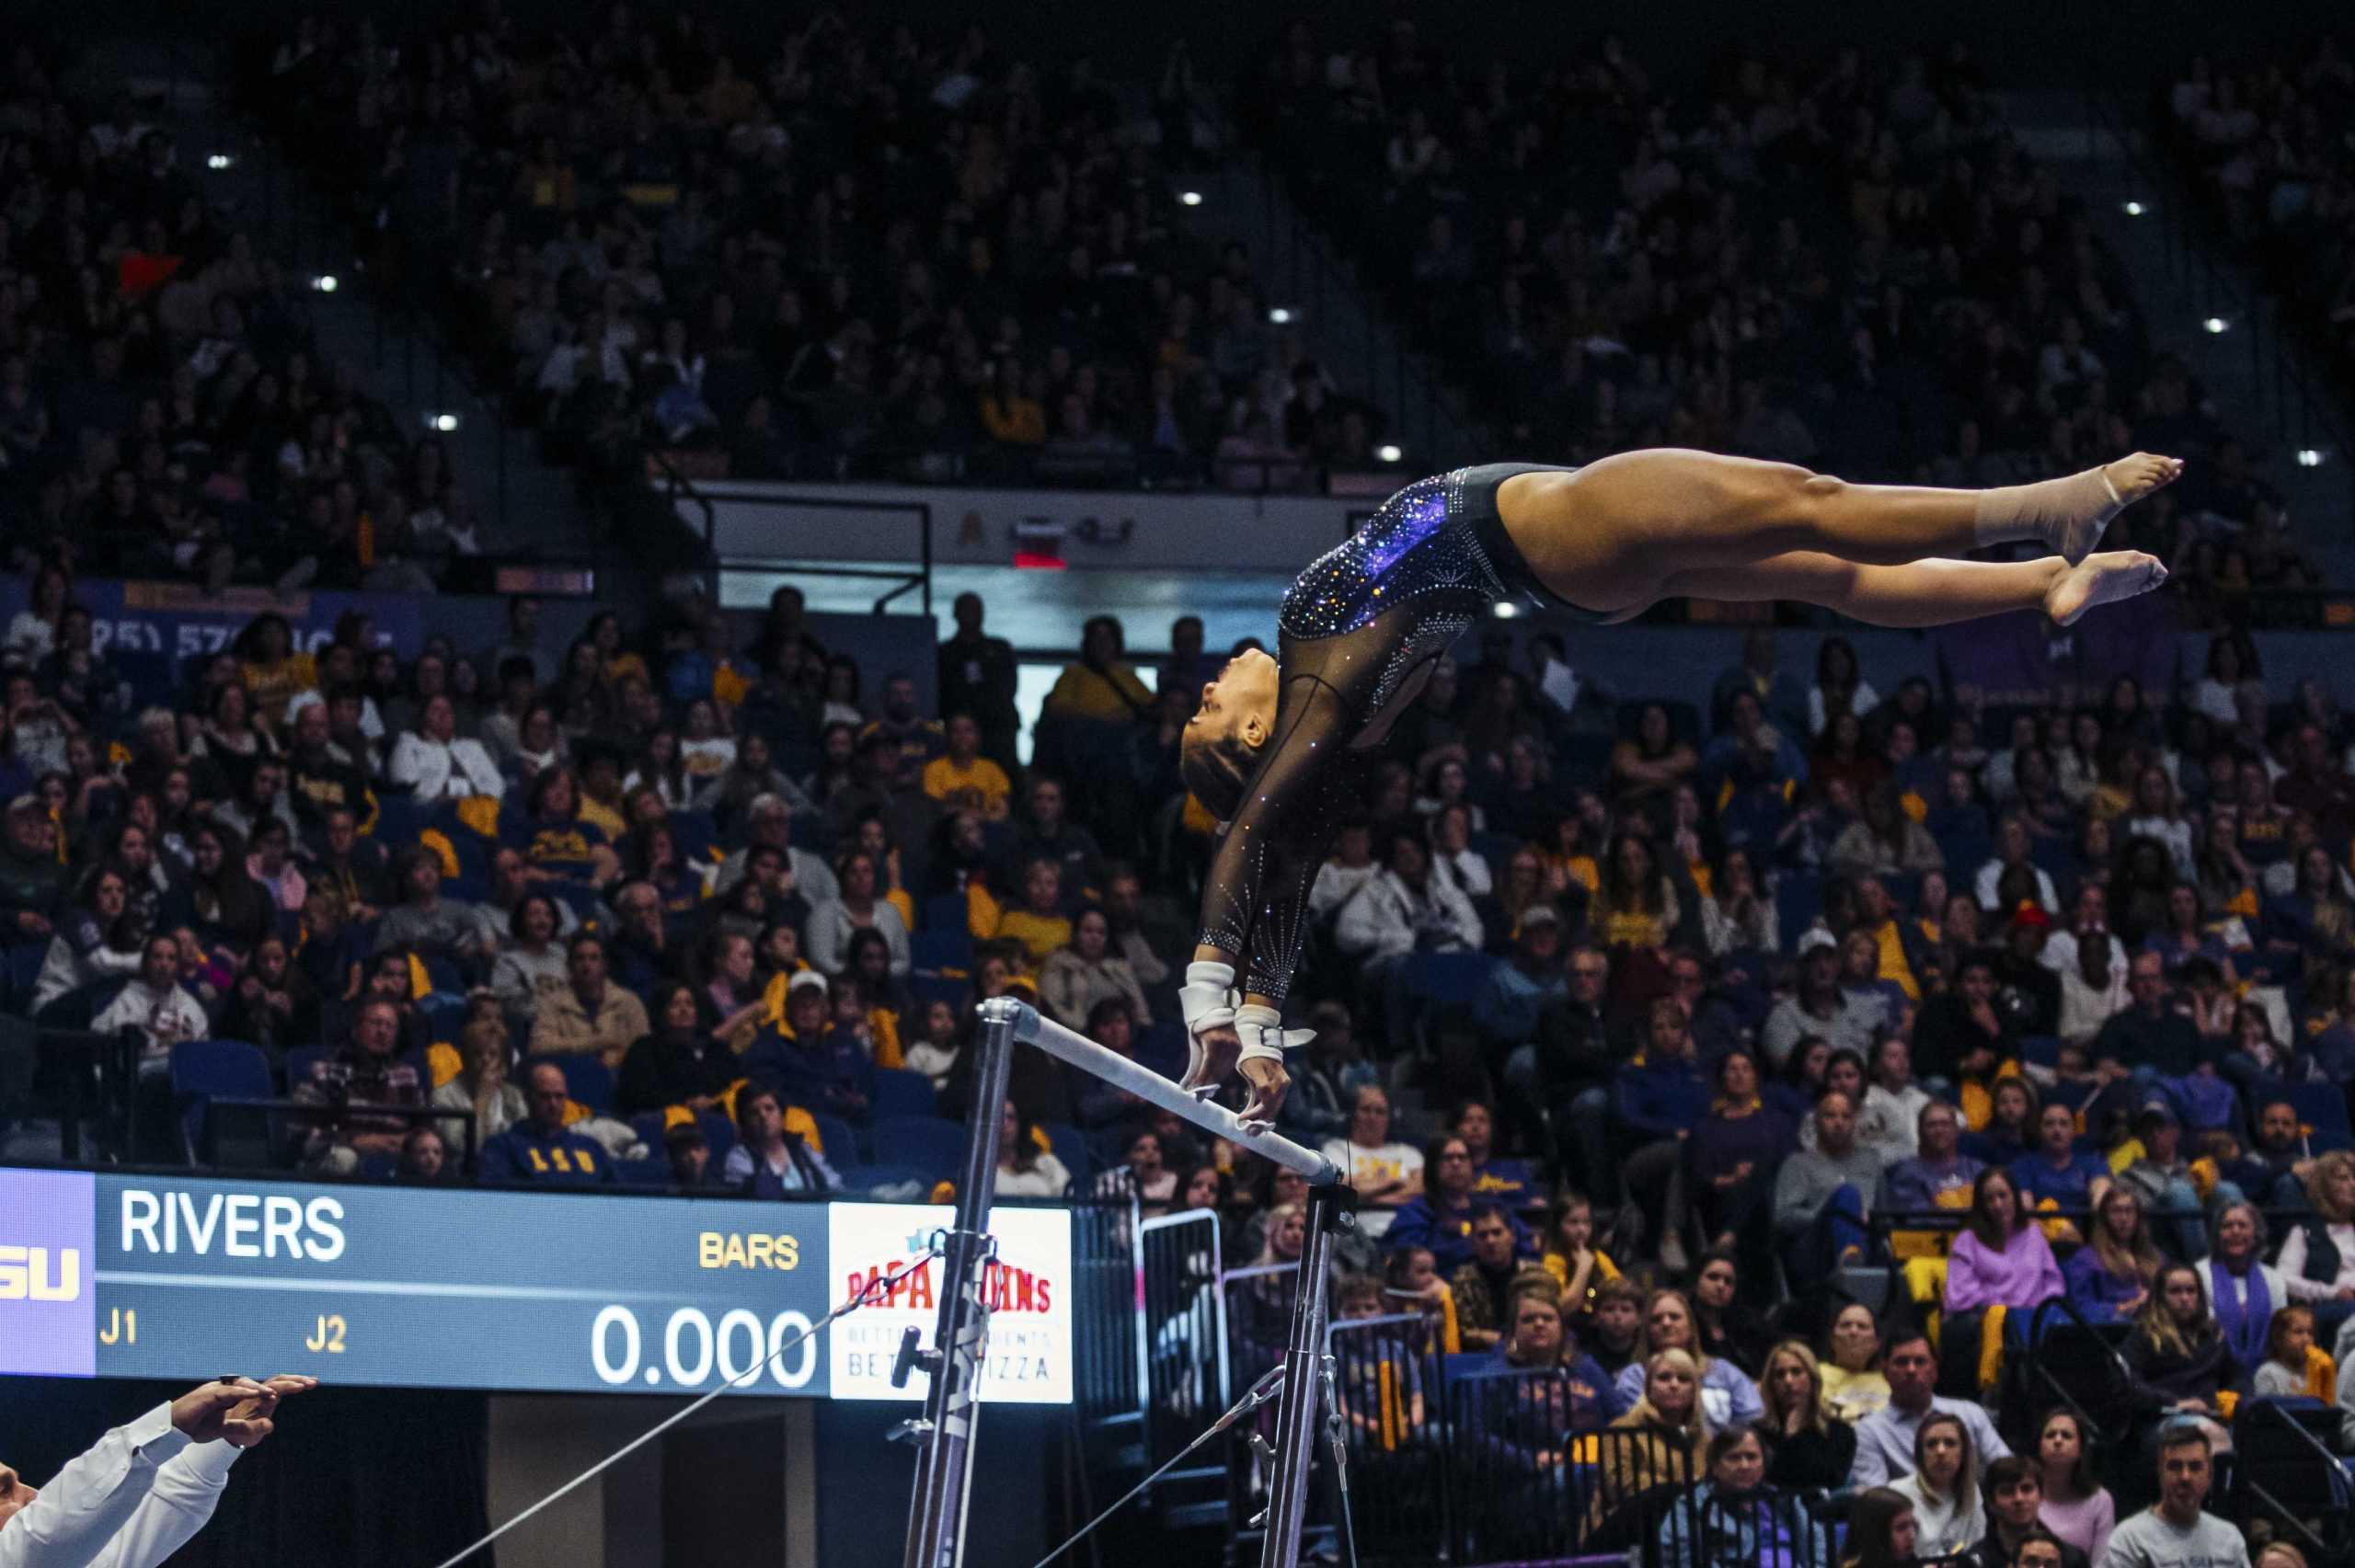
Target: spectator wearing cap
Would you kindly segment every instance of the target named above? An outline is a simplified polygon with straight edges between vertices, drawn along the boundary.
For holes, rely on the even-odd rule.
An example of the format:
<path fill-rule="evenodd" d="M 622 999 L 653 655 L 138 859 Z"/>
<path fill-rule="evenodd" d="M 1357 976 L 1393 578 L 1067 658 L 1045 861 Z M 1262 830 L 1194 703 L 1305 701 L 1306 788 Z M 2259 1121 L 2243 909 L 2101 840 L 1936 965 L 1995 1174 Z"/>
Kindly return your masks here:
<path fill-rule="evenodd" d="M 0 949 L 47 943 L 53 934 L 67 885 L 67 871 L 57 851 L 57 825 L 39 797 L 29 793 L 17 795 L 6 807 L 5 838 L 0 838 Z"/>
<path fill-rule="evenodd" d="M 568 984 L 540 1000 L 527 1047 L 531 1055 L 580 1052 L 593 1052 L 617 1071 L 630 1045 L 649 1032 L 644 1003 L 610 979 L 607 944 L 602 937 L 583 931 L 568 944 L 567 959 Z"/>
<path fill-rule="evenodd" d="M 478 1173 L 485 1183 L 580 1186 L 612 1184 L 616 1176 L 609 1153 L 596 1141 L 569 1130 L 567 1120 L 570 1103 L 564 1073 L 554 1062 L 536 1062 L 528 1068 L 525 1090 L 528 1116 L 490 1139 L 481 1148 Z"/>
<path fill-rule="evenodd" d="M 795 974 L 787 984 L 783 1022 L 765 1028 L 739 1059 L 742 1072 L 755 1083 L 775 1091 L 783 1102 L 863 1122 L 868 1113 L 873 1080 L 873 1061 L 852 1034 L 832 1026 L 831 991 L 823 976 L 808 970 Z"/>
<path fill-rule="evenodd" d="M 2139 1198 L 2154 1226 L 2172 1229 L 2176 1255 L 2194 1259 L 2206 1251 L 2203 1207 L 2192 1170 L 2182 1150 L 2183 1127 L 2171 1100 L 2165 1093 L 2154 1093 L 2142 1100 L 2132 1121 L 2140 1153 L 2119 1173 L 2119 1182 Z"/>
<path fill-rule="evenodd" d="M 1784 1071 L 1800 1040 L 1821 1036 L 1836 1048 L 1851 1048 L 1861 1056 L 1869 1051 L 1886 1010 L 1880 998 L 1849 994 L 1841 984 L 1843 963 L 1840 942 L 1826 932 L 1811 931 L 1800 939 L 1798 981 L 1793 994 L 1777 1003 L 1760 1030 L 1760 1044 L 1772 1071 Z"/>
<path fill-rule="evenodd" d="M 2032 899 L 2022 899 L 1994 929 L 2002 943 L 1990 956 L 1997 992 L 2008 996 L 2007 1010 L 2018 1033 L 2043 1036 L 2053 1034 L 2059 1025 L 2062 987 L 2059 973 L 2043 960 L 2052 932 L 2051 917 Z"/>
<path fill-rule="evenodd" d="M 822 1194 L 839 1189 L 842 1180 L 819 1149 L 816 1125 L 798 1104 L 788 1106 L 771 1087 L 750 1083 L 738 1092 L 736 1106 L 740 1140 L 729 1151 L 721 1171 L 724 1183 L 755 1197 L 775 1198 L 792 1194 Z"/>
<path fill-rule="evenodd" d="M 1562 961 L 1563 931 L 1560 916 L 1550 903 L 1540 901 L 1522 910 L 1514 936 L 1511 961 L 1493 966 L 1474 998 L 1473 1014 L 1487 1037 L 1510 1050 L 1533 1040 L 1545 1008 L 1568 998 L 1568 978 Z"/>

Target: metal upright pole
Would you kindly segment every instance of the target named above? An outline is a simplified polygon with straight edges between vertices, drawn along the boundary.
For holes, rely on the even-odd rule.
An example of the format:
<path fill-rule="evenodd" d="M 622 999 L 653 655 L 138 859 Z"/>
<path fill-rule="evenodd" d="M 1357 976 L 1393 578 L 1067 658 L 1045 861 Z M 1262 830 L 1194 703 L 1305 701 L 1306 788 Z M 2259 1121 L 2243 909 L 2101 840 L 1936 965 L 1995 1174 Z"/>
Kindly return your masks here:
<path fill-rule="evenodd" d="M 971 1453 L 978 1411 L 974 1396 L 987 1321 L 982 1295 L 984 1267 L 993 1251 L 987 1232 L 999 1151 L 1002 1119 L 1018 1002 L 1000 998 L 982 1004 L 969 1149 L 958 1193 L 954 1226 L 944 1249 L 943 1279 L 934 1349 L 926 1360 L 932 1378 L 918 1434 L 920 1448 L 904 1555 L 904 1568 L 957 1568 L 961 1561 Z"/>
<path fill-rule="evenodd" d="M 1334 1230 L 1355 1223 L 1352 1190 L 1343 1186 L 1319 1185 L 1311 1188 L 1306 1217 L 1306 1234 L 1284 1359 L 1285 1376 L 1277 1420 L 1278 1435 L 1261 1561 L 1262 1568 L 1295 1568 L 1310 1492 L 1309 1471 L 1317 1428 L 1321 1357 L 1325 1355 L 1326 1283 Z"/>

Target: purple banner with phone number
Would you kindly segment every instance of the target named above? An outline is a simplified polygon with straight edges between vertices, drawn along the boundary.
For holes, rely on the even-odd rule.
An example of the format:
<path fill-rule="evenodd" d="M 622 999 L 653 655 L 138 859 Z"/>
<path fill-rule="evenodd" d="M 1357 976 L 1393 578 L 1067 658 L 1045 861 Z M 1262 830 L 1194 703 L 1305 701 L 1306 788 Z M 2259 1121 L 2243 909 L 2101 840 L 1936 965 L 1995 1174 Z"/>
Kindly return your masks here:
<path fill-rule="evenodd" d="M 289 620 L 297 647 L 312 652 L 331 639 L 337 620 L 355 610 L 373 617 L 379 637 L 408 658 L 418 653 L 425 634 L 420 596 L 319 591 L 279 596 L 263 589 L 232 588 L 217 594 L 194 584 L 85 578 L 75 582 L 74 598 L 92 611 L 95 642 L 100 651 L 156 653 L 178 661 L 225 649 L 240 630 L 257 615 L 275 612 Z M 0 575 L 0 624 L 28 605 L 31 584 L 23 577 Z"/>

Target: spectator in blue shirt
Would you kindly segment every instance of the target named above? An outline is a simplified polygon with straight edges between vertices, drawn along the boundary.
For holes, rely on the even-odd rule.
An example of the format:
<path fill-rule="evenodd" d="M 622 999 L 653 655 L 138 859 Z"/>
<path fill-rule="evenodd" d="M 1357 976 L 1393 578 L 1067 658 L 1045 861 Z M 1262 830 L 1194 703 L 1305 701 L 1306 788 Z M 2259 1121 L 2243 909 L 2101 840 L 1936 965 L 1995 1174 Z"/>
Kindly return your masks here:
<path fill-rule="evenodd" d="M 1550 903 L 1536 902 L 1521 911 L 1511 960 L 1494 965 L 1474 998 L 1473 1015 L 1486 1036 L 1510 1049 L 1534 1040 L 1539 1015 L 1549 1003 L 1568 999 L 1568 977 L 1561 960 L 1562 930 L 1560 916 Z"/>
<path fill-rule="evenodd" d="M 1527 1161 L 1499 1156 L 1493 1152 L 1494 1116 L 1491 1106 L 1476 1099 L 1458 1104 L 1452 1118 L 1452 1130 L 1465 1145 L 1471 1158 L 1474 1179 L 1473 1191 L 1481 1200 L 1496 1202 L 1516 1212 L 1542 1204 Z"/>
<path fill-rule="evenodd" d="M 615 1174 L 607 1152 L 594 1141 L 568 1130 L 565 1118 L 569 1096 L 564 1072 L 554 1062 L 540 1062 L 530 1068 L 525 1090 L 529 1116 L 486 1142 L 480 1153 L 479 1169 L 485 1182 L 572 1185 L 610 1185 Z"/>
<path fill-rule="evenodd" d="M 830 993 L 824 977 L 806 969 L 795 975 L 788 985 L 784 1024 L 764 1031 L 741 1055 L 744 1074 L 757 1083 L 775 1091 L 783 1102 L 807 1106 L 856 1121 L 864 1121 L 869 1114 L 874 1062 L 854 1035 L 831 1025 Z"/>
<path fill-rule="evenodd" d="M 2097 1180 L 2107 1182 L 2111 1174 L 2108 1162 L 2097 1156 L 2075 1151 L 2075 1115 L 2067 1105 L 2056 1102 L 2044 1106 L 2039 1116 L 2037 1147 L 2012 1163 L 2010 1173 L 2032 1207 L 2048 1203 L 2063 1209 L 2085 1209 L 2091 1207 L 2092 1185 Z"/>
<path fill-rule="evenodd" d="M 1435 1268 L 1441 1278 L 1450 1278 L 1475 1257 L 1472 1232 L 1476 1217 L 1492 1204 L 1488 1200 L 1476 1200 L 1474 1169 L 1468 1147 L 1463 1138 L 1452 1134 L 1432 1142 L 1424 1152 L 1423 1193 L 1398 1208 L 1384 1239 L 1385 1247 L 1394 1252 L 1413 1246 L 1430 1250 L 1433 1255 Z M 1534 1256 L 1534 1240 L 1517 1217 L 1508 1216 L 1514 1234 L 1514 1257 Z"/>
<path fill-rule="evenodd" d="M 1618 1166 L 1624 1187 L 1644 1204 L 1648 1234 L 1672 1236 L 1683 1216 L 1665 1213 L 1670 1179 L 1682 1162 L 1683 1143 L 1706 1113 L 1712 1089 L 1695 1057 L 1684 1009 L 1674 997 L 1660 997 L 1649 1009 L 1646 1050 L 1617 1070 L 1614 1094 L 1623 1148 L 1630 1144 Z"/>

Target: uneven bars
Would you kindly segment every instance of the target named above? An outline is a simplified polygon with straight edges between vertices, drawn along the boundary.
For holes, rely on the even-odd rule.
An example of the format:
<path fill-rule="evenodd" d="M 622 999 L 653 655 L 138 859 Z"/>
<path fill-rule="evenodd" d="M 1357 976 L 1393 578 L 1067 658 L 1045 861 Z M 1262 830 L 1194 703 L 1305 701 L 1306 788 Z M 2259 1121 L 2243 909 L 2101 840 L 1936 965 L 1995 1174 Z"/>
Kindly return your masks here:
<path fill-rule="evenodd" d="M 1015 1038 L 1041 1049 L 1081 1070 L 1166 1110 L 1216 1136 L 1236 1143 L 1300 1173 L 1315 1185 L 1344 1185 L 1348 1174 L 1324 1155 L 1272 1132 L 1246 1127 L 1234 1112 L 1184 1091 L 1167 1078 L 1041 1015 L 1034 1007 L 1003 996 L 982 1003 L 981 1011 L 985 1021 L 1009 1023 Z"/>

